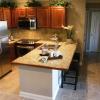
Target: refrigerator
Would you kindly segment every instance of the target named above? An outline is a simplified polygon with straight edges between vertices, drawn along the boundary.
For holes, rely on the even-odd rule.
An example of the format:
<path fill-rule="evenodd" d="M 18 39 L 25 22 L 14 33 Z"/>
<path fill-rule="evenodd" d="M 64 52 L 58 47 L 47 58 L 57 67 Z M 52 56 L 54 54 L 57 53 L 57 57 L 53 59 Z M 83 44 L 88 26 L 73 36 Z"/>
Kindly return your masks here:
<path fill-rule="evenodd" d="M 9 63 L 9 55 L 8 42 L 8 34 L 7 21 L 0 21 L 0 78 L 5 75 L 10 71 L 11 71 L 11 65 Z"/>

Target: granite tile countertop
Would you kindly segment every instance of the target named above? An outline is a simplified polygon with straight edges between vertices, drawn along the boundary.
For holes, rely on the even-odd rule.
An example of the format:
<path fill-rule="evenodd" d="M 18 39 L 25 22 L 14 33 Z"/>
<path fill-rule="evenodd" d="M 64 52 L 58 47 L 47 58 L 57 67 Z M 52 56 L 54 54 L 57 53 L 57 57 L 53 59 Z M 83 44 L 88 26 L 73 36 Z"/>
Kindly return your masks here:
<path fill-rule="evenodd" d="M 39 61 L 41 52 L 40 48 L 39 50 L 40 47 L 38 47 L 30 52 L 23 56 L 18 58 L 12 62 L 12 64 L 16 64 L 27 65 L 29 68 L 29 66 L 36 67 L 46 68 L 53 69 L 61 70 L 68 69 L 71 62 L 73 56 L 76 49 L 76 45 L 77 47 L 76 43 L 72 44 L 66 44 L 66 42 L 59 42 L 60 48 L 59 46 L 58 51 L 60 51 L 62 53 L 63 57 L 62 59 L 53 60 L 49 60 L 45 63 Z M 43 41 L 41 40 L 36 43 L 42 43 L 42 45 L 46 43 L 47 44 L 54 44 L 54 42 L 50 41 Z"/>
<path fill-rule="evenodd" d="M 9 45 L 12 44 L 13 44 L 19 40 L 21 39 L 15 39 L 13 40 L 9 40 Z"/>

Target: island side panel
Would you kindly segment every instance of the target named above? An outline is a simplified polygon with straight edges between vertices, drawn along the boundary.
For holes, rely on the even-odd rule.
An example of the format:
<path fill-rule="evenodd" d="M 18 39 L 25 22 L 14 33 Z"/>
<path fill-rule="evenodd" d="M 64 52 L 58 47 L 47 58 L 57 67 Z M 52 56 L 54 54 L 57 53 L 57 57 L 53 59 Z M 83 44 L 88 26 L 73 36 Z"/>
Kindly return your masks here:
<path fill-rule="evenodd" d="M 56 70 L 52 70 L 52 94 L 53 100 L 55 100 L 58 92 L 59 90 L 60 84 L 61 82 L 59 81 L 61 81 L 60 77 L 61 78 L 60 72 L 62 71 Z M 59 77 L 59 75 L 60 75 L 60 76 Z"/>
<path fill-rule="evenodd" d="M 20 86 L 21 92 L 29 93 L 39 95 L 41 96 L 52 97 L 52 71 L 51 69 L 39 68 L 35 67 L 31 67 L 23 65 L 20 65 L 19 69 L 20 75 Z"/>

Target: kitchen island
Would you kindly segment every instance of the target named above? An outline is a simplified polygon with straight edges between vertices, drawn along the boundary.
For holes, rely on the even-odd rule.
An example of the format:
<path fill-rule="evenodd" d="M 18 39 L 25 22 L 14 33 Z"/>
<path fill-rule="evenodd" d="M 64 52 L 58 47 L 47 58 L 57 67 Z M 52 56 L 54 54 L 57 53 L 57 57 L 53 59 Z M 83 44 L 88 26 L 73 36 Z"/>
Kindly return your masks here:
<path fill-rule="evenodd" d="M 73 57 L 74 53 L 76 49 L 76 44 L 66 44 L 66 42 L 59 42 L 60 48 L 59 46 L 58 51 L 60 51 L 62 53 L 63 57 L 62 59 L 50 60 L 44 63 L 40 61 L 39 62 L 41 52 L 40 47 L 40 46 L 23 56 L 18 58 L 11 63 L 14 64 L 18 64 L 20 73 L 20 95 L 23 96 L 34 99 L 43 100 L 55 100 L 57 94 L 60 86 L 62 82 L 61 76 L 61 72 L 64 70 L 68 70 Z M 38 43 L 42 43 L 42 45 L 46 43 L 47 44 L 54 44 L 54 42 L 50 41 L 41 41 L 43 40 L 36 42 Z"/>

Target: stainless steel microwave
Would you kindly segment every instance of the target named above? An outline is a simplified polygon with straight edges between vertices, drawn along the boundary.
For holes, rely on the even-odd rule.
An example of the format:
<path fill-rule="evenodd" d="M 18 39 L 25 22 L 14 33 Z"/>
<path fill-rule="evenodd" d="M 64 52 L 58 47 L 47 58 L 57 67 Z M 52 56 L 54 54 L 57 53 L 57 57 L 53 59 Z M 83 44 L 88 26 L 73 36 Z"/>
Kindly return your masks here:
<path fill-rule="evenodd" d="M 36 29 L 36 19 L 34 17 L 33 19 L 29 19 L 30 23 L 30 29 Z"/>
<path fill-rule="evenodd" d="M 32 29 L 36 29 L 36 18 L 31 18 L 23 17 L 19 17 L 18 22 L 18 27 L 21 28 Z"/>

